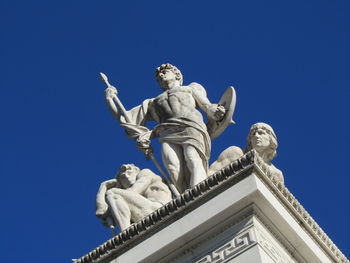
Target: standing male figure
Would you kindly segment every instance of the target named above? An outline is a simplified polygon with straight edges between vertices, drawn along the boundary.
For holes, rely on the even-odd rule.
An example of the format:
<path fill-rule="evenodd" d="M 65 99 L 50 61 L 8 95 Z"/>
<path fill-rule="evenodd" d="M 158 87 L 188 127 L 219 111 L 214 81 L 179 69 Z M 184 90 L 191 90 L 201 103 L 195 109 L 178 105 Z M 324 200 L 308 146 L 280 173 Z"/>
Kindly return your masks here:
<path fill-rule="evenodd" d="M 207 178 L 208 161 L 210 156 L 211 140 L 202 115 L 197 108 L 203 110 L 209 120 L 220 121 L 225 116 L 225 107 L 215 104 L 213 104 L 208 100 L 205 89 L 198 83 L 192 83 L 187 86 L 183 86 L 183 78 L 181 72 L 174 66 L 170 64 L 164 64 L 156 69 L 156 78 L 163 92 L 155 98 L 145 100 L 142 104 L 126 112 L 128 118 L 133 126 L 146 126 L 146 121 L 151 120 L 159 124 L 151 131 L 138 135 L 138 147 L 146 153 L 150 145 L 150 139 L 158 136 L 162 151 L 162 160 L 179 192 L 182 192 Z M 126 123 L 124 118 L 112 98 L 117 95 L 117 90 L 113 87 L 106 88 L 106 97 L 107 103 L 112 113 L 122 124 L 127 130 L 130 125 Z"/>

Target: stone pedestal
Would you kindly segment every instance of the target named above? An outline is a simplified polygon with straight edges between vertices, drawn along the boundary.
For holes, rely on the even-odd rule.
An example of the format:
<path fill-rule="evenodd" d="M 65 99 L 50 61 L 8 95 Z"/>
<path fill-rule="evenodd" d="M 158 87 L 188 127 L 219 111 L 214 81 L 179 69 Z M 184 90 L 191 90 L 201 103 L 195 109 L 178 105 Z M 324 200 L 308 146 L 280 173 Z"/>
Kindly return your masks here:
<path fill-rule="evenodd" d="M 175 262 L 217 263 L 222 262 L 243 263 L 274 262 L 289 263 L 300 262 L 321 263 L 334 262 L 349 262 L 290 192 L 287 188 L 277 182 L 272 176 L 264 162 L 252 151 L 195 187 L 113 238 L 76 261 L 78 263 L 98 263 Z"/>

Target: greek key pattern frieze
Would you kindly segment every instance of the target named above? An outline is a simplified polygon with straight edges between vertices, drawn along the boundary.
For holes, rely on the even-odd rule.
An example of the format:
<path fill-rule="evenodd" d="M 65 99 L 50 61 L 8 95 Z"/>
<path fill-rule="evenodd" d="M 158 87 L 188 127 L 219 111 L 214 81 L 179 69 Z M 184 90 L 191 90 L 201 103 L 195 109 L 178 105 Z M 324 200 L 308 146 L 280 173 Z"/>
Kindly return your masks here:
<path fill-rule="evenodd" d="M 230 241 L 221 246 L 217 249 L 204 257 L 195 262 L 196 263 L 220 263 L 225 262 L 229 259 L 234 257 L 235 256 L 244 249 L 249 246 L 257 242 L 253 239 L 252 230 L 251 228 L 235 237 Z"/>

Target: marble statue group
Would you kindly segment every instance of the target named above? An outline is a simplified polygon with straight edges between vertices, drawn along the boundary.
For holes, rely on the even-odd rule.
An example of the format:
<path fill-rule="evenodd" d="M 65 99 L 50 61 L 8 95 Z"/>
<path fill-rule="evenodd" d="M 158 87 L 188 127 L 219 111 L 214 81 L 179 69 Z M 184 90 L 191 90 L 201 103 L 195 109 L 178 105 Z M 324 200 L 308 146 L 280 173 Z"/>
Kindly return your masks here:
<path fill-rule="evenodd" d="M 108 82 L 107 76 L 101 73 L 101 77 L 107 85 L 105 96 L 109 110 L 125 130 L 128 137 L 136 142 L 136 146 L 150 159 L 155 162 L 158 172 L 147 169 L 141 169 L 132 164 L 122 164 L 115 178 L 101 183 L 96 200 L 96 216 L 101 219 L 102 223 L 113 230 L 117 226 L 121 231 L 167 203 L 175 196 L 194 186 L 220 170 L 250 150 L 255 150 L 266 163 L 274 176 L 283 184 L 283 173 L 271 163 L 276 154 L 277 144 L 277 137 L 271 126 L 265 123 L 257 123 L 252 126 L 248 134 L 246 150 L 232 145 L 219 155 L 218 159 L 210 165 L 211 141 L 225 130 L 232 121 L 236 99 L 234 87 L 229 87 L 217 104 L 210 102 L 205 89 L 202 85 L 194 82 L 184 86 L 182 72 L 176 67 L 170 64 L 164 64 L 156 69 L 156 79 L 161 89 L 161 93 L 157 97 L 145 100 L 139 105 L 129 110 L 125 109 L 118 97 L 118 90 Z M 154 156 L 150 141 L 157 137 L 161 150 L 162 162 L 167 171 L 164 171 L 161 164 Z M 147 127 L 148 121 L 153 121 L 158 124 L 151 130 Z M 154 173 L 160 173 L 161 177 Z M 206 124 L 204 119 L 208 120 Z"/>
<path fill-rule="evenodd" d="M 172 196 L 170 191 L 166 184 L 163 183 L 161 177 L 155 174 L 150 169 L 141 169 L 132 164 L 123 164 L 117 173 L 116 178 L 101 183 L 96 200 L 97 207 L 96 212 L 96 216 L 101 218 L 103 224 L 112 228 L 116 225 L 118 225 L 120 229 L 125 229 L 130 226 L 130 222 L 136 222 L 160 207 L 164 205 L 171 200 Z"/>

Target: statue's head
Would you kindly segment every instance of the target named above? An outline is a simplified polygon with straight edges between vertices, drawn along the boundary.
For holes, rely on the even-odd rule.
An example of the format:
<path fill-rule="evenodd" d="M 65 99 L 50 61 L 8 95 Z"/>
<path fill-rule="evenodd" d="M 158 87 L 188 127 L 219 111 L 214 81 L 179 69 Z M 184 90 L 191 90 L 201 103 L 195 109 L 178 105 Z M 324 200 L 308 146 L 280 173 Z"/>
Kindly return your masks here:
<path fill-rule="evenodd" d="M 126 189 L 130 187 L 136 182 L 136 178 L 140 170 L 138 167 L 133 164 L 123 164 L 120 168 L 116 175 L 116 177 L 118 181 L 122 185 L 124 189 Z"/>
<path fill-rule="evenodd" d="M 180 86 L 183 84 L 183 78 L 182 74 L 179 69 L 175 66 L 168 63 L 166 64 L 162 64 L 160 67 L 156 68 L 156 79 L 159 84 L 163 87 L 162 83 L 175 80 L 178 81 Z"/>
<path fill-rule="evenodd" d="M 265 123 L 257 123 L 251 126 L 249 134 L 247 138 L 247 151 L 254 149 L 269 162 L 275 157 L 277 153 L 276 150 L 278 145 L 277 140 L 277 138 L 271 126 Z"/>

